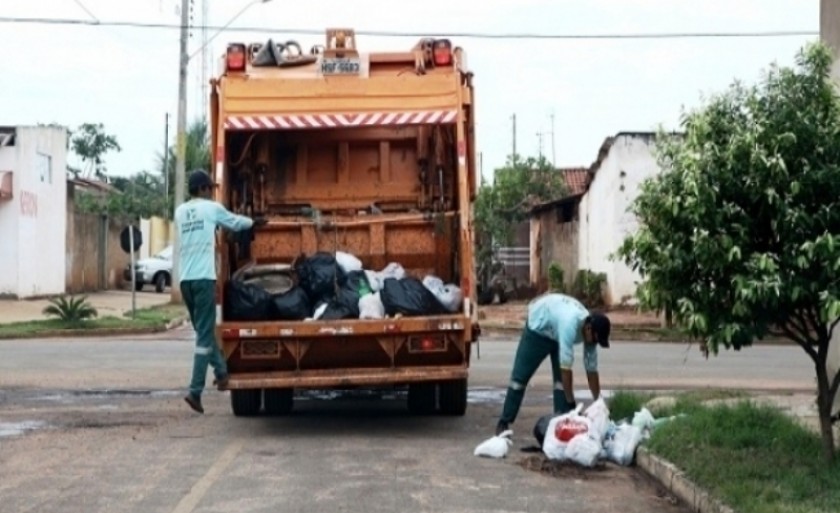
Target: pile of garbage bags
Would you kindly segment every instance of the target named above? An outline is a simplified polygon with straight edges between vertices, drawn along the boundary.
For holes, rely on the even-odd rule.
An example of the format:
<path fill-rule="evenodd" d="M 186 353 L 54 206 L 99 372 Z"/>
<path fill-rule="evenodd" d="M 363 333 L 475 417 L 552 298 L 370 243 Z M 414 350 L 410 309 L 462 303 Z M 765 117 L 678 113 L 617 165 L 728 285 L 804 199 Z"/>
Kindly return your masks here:
<path fill-rule="evenodd" d="M 547 459 L 558 461 L 570 461 L 586 467 L 593 467 L 598 460 L 608 460 L 624 466 L 629 466 L 634 460 L 636 449 L 643 440 L 649 437 L 651 432 L 663 423 L 673 420 L 675 417 L 655 419 L 647 408 L 643 408 L 630 419 L 615 423 L 609 419 L 610 412 L 603 398 L 599 398 L 582 412 L 582 404 L 572 411 L 561 415 L 547 415 L 540 418 L 534 428 L 533 433 Z M 476 456 L 499 458 L 505 457 L 511 444 L 510 439 L 512 432 L 508 430 L 501 434 L 486 440 L 477 446 L 474 452 Z"/>
<path fill-rule="evenodd" d="M 226 284 L 225 297 L 226 318 L 239 321 L 365 319 L 379 319 L 395 316 L 419 316 L 445 314 L 458 311 L 463 299 L 462 291 L 453 284 L 447 284 L 436 276 L 426 276 L 422 281 L 406 274 L 405 270 L 399 263 L 391 263 L 380 271 L 365 270 L 361 261 L 353 255 L 343 252 L 330 253 L 320 252 L 310 256 L 299 259 L 289 271 L 297 277 L 283 290 L 268 290 L 258 279 L 232 279 Z"/>
<path fill-rule="evenodd" d="M 570 412 L 559 416 L 549 415 L 540 419 L 534 429 L 534 434 L 539 442 L 546 457 L 552 460 L 571 461 L 587 467 L 593 467 L 598 460 L 608 460 L 624 466 L 632 464 L 638 445 L 650 436 L 651 432 L 663 423 L 671 420 L 675 417 L 655 419 L 647 408 L 643 408 L 630 419 L 623 420 L 618 423 L 610 420 L 608 408 L 603 398 L 599 398 L 581 413 L 582 405 Z"/>

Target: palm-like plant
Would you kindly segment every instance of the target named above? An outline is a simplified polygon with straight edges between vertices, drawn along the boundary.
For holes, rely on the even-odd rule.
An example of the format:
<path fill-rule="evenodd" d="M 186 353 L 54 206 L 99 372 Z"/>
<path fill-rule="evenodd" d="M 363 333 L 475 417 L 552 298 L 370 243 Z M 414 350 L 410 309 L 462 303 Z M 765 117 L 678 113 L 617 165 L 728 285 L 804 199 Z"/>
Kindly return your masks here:
<path fill-rule="evenodd" d="M 87 302 L 87 296 L 78 297 L 62 295 L 49 300 L 50 305 L 43 309 L 43 313 L 48 316 L 53 316 L 57 317 L 63 321 L 72 324 L 77 324 L 85 320 L 97 317 L 98 313 L 94 307 Z"/>

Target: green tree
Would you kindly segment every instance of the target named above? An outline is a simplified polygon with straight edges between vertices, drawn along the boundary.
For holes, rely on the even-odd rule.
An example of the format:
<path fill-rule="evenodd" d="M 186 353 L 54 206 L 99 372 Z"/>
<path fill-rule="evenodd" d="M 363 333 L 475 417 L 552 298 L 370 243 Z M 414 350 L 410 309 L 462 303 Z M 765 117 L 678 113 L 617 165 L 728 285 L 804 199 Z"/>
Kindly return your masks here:
<path fill-rule="evenodd" d="M 82 159 L 83 165 L 81 172 L 85 177 L 96 177 L 103 179 L 106 175 L 107 171 L 104 161 L 104 155 L 110 151 L 121 151 L 121 148 L 115 136 L 106 133 L 103 124 L 84 123 L 71 135 L 71 143 L 73 151 Z"/>
<path fill-rule="evenodd" d="M 185 170 L 187 174 L 196 169 L 203 169 L 209 172 L 211 163 L 211 153 L 208 126 L 206 121 L 200 119 L 191 123 L 187 129 L 185 151 Z M 169 156 L 165 159 L 163 154 L 158 153 L 158 168 L 162 176 L 168 176 L 168 187 L 167 196 L 170 202 L 171 211 L 174 207 L 175 174 L 176 160 L 176 145 L 171 145 L 167 150 Z"/>
<path fill-rule="evenodd" d="M 496 247 L 510 244 L 517 224 L 527 218 L 529 210 L 536 204 L 562 197 L 567 192 L 564 175 L 555 170 L 547 159 L 530 157 L 523 160 L 519 155 L 511 155 L 504 167 L 495 170 L 495 182 L 491 185 L 482 181 L 474 207 L 478 246 L 476 255 L 480 268 L 488 268 Z"/>
<path fill-rule="evenodd" d="M 702 107 L 682 116 L 683 136 L 659 136 L 657 146 L 663 173 L 645 183 L 631 209 L 640 221 L 640 230 L 626 239 L 617 253 L 644 277 L 639 289 L 641 303 L 656 310 L 672 309 L 679 324 L 693 337 L 701 340 L 704 352 L 717 354 L 720 346 L 737 350 L 769 334 L 784 336 L 800 345 L 813 361 L 817 379 L 817 398 L 824 452 L 827 459 L 834 457 L 831 406 L 840 384 L 840 376 L 829 376 L 826 369 L 829 341 L 840 316 L 840 100 L 830 77 L 832 56 L 825 47 L 815 43 L 798 52 L 795 68 L 771 66 L 757 86 L 737 84 L 707 100 Z"/>

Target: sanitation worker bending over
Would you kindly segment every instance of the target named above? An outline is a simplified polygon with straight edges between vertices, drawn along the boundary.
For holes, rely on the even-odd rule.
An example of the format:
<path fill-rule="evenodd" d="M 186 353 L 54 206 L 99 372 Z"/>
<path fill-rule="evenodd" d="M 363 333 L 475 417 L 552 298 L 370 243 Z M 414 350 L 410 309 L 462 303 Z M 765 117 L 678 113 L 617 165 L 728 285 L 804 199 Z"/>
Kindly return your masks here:
<path fill-rule="evenodd" d="M 546 357 L 550 355 L 553 380 L 553 400 L 555 413 L 565 413 L 575 408 L 572 367 L 574 359 L 574 346 L 583 343 L 584 363 L 590 390 L 596 400 L 600 395 L 600 386 L 597 368 L 597 345 L 609 348 L 610 320 L 599 312 L 590 312 L 576 299 L 567 295 L 552 293 L 543 296 L 529 303 L 527 321 L 516 352 L 510 383 L 506 395 L 501 417 L 496 428 L 497 435 L 508 429 L 515 419 L 521 406 L 527 384 Z"/>
<path fill-rule="evenodd" d="M 208 173 L 197 169 L 190 174 L 188 187 L 191 199 L 177 208 L 175 214 L 175 222 L 179 237 L 179 275 L 180 289 L 196 334 L 193 368 L 189 391 L 184 399 L 195 412 L 204 413 L 201 398 L 205 383 L 208 364 L 212 366 L 215 374 L 215 382 L 220 390 L 227 386 L 228 374 L 225 362 L 215 338 L 216 311 L 215 298 L 216 273 L 215 262 L 215 234 L 217 225 L 235 231 L 250 229 L 255 222 L 250 218 L 230 213 L 223 205 L 211 200 L 214 184 Z"/>

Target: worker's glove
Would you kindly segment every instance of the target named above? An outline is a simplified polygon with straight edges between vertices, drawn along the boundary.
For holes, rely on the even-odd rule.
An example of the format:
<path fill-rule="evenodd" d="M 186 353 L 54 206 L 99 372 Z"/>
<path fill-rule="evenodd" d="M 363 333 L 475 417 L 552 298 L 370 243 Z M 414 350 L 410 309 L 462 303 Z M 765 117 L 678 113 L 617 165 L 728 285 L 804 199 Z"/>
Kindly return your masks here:
<path fill-rule="evenodd" d="M 255 227 L 258 226 L 262 226 L 267 224 L 269 220 L 265 217 L 260 216 L 253 219 L 253 224 Z"/>
<path fill-rule="evenodd" d="M 569 411 L 573 411 L 576 409 L 577 405 L 576 406 L 576 401 L 572 401 L 571 403 L 568 403 L 569 407 Z"/>

